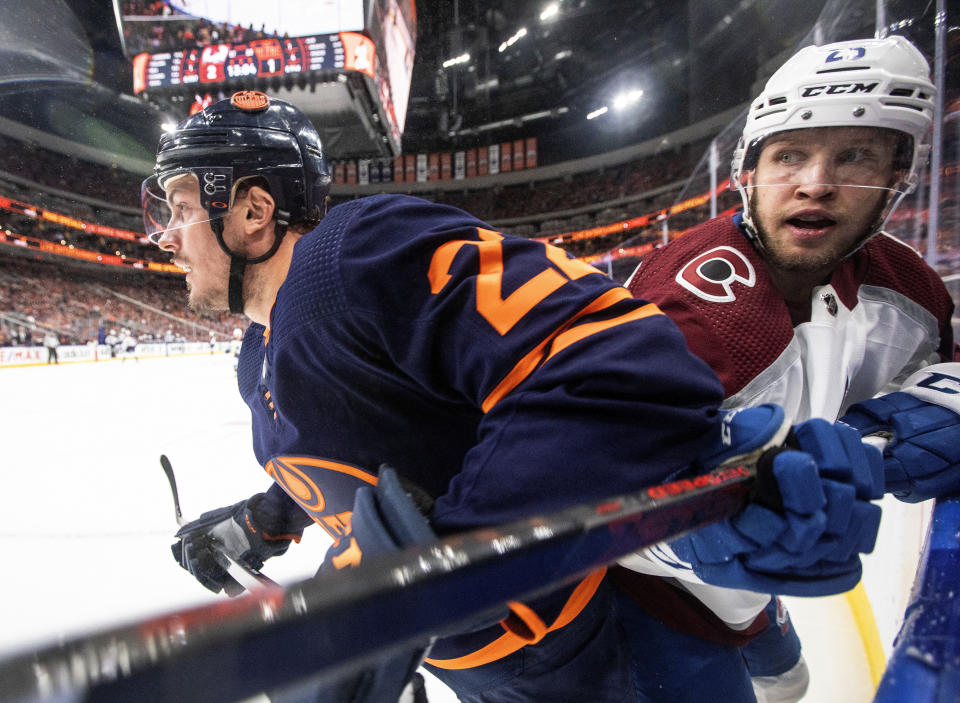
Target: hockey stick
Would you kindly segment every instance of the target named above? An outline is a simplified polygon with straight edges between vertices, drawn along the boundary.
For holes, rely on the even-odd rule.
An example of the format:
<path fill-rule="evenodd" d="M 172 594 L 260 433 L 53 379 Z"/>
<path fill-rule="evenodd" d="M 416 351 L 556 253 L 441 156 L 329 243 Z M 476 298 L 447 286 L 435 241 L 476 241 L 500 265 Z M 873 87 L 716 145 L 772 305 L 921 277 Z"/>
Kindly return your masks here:
<path fill-rule="evenodd" d="M 173 499 L 174 504 L 176 521 L 181 528 L 186 523 L 183 519 L 179 500 L 179 496 L 175 477 L 172 466 L 168 458 L 165 454 L 161 454 L 160 459 L 160 463 L 169 483 Z"/>
<path fill-rule="evenodd" d="M 220 548 L 219 553 L 228 561 L 227 570 L 229 575 L 247 590 L 266 587 L 280 587 L 278 584 L 258 570 L 236 560 Z M 173 499 L 176 519 L 179 526 L 183 527 L 189 523 L 183 519 L 176 481 L 172 466 L 167 456 L 163 453 L 160 457 L 160 463 L 169 483 Z"/>
<path fill-rule="evenodd" d="M 184 700 L 227 703 L 256 693 L 323 677 L 332 679 L 440 635 L 452 634 L 485 618 L 497 621 L 507 601 L 529 599 L 577 579 L 633 551 L 739 512 L 748 503 L 756 474 L 754 465 L 727 466 L 705 475 L 647 488 L 635 493 L 573 507 L 551 514 L 452 536 L 427 546 L 384 555 L 344 572 L 327 572 L 289 587 L 251 592 L 248 596 L 108 630 L 0 663 L 0 700 L 25 703 L 50 699 L 107 703 L 178 703 Z"/>

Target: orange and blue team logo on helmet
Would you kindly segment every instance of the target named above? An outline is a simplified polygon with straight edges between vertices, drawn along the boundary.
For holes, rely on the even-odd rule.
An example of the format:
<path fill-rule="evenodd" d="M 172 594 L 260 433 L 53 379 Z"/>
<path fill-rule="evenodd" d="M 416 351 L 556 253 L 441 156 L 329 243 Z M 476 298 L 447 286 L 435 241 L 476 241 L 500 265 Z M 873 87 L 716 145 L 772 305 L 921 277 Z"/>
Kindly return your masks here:
<path fill-rule="evenodd" d="M 245 90 L 247 91 L 239 91 L 233 94 L 230 99 L 231 105 L 240 110 L 254 112 L 265 110 L 270 105 L 270 100 L 267 95 L 259 91 Z"/>

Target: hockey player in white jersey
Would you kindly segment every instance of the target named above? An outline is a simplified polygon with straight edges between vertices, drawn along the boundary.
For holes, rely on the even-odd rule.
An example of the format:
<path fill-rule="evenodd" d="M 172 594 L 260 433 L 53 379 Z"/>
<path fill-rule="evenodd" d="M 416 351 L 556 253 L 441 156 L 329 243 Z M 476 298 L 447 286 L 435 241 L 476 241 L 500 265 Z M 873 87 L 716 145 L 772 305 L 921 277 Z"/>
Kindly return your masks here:
<path fill-rule="evenodd" d="M 924 57 L 909 41 L 897 36 L 805 48 L 788 60 L 771 78 L 752 105 L 732 165 L 732 187 L 740 191 L 743 213 L 711 219 L 646 258 L 627 285 L 635 295 L 657 303 L 681 328 L 691 349 L 710 364 L 723 383 L 726 409 L 771 402 L 783 405 L 791 423 L 814 418 L 843 419 L 866 434 L 882 433 L 893 438 L 885 453 L 886 490 L 907 501 L 918 501 L 959 489 L 960 421 L 956 399 L 958 373 L 950 324 L 953 304 L 938 275 L 911 249 L 881 230 L 901 198 L 915 187 L 927 158 L 935 92 Z M 785 702 L 800 700 L 809 681 L 799 642 L 778 599 L 763 594 L 703 585 L 695 576 L 722 571 L 723 564 L 694 564 L 694 571 L 676 567 L 705 551 L 696 541 L 627 558 L 615 575 L 624 592 L 645 597 L 630 599 L 625 608 L 642 605 L 632 622 L 645 639 L 643 654 L 652 681 L 674 701 L 712 700 Z M 661 623 L 662 642 L 651 647 L 650 634 L 655 622 Z M 669 581 L 646 574 L 667 574 Z"/>
<path fill-rule="evenodd" d="M 122 353 L 121 361 L 131 358 L 137 361 L 139 360 L 137 354 L 137 341 L 131 330 L 126 330 L 122 330 L 122 339 L 121 343 Z"/>
<path fill-rule="evenodd" d="M 233 335 L 230 344 L 230 353 L 232 358 L 233 368 L 235 372 L 237 371 L 242 344 L 243 332 L 240 328 L 235 328 L 233 331 Z"/>

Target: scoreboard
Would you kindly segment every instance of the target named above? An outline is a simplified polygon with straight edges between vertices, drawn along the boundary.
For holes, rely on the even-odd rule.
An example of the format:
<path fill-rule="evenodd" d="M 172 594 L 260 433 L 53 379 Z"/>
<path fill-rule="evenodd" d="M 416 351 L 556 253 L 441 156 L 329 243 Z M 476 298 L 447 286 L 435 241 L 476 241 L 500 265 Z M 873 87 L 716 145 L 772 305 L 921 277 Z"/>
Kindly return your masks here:
<path fill-rule="evenodd" d="M 333 34 L 286 38 L 269 38 L 234 44 L 214 44 L 175 51 L 139 54 L 133 58 L 134 94 L 152 89 L 210 83 L 221 83 L 235 79 L 250 79 L 282 77 L 300 73 L 351 70 L 361 72 L 373 78 L 376 47 L 369 37 L 356 32 L 342 32 Z"/>
<path fill-rule="evenodd" d="M 258 89 L 296 105 L 314 122 L 329 157 L 335 159 L 392 158 L 400 152 L 412 77 L 417 35 L 415 0 L 168 0 L 146 3 L 113 2 L 120 17 L 125 52 L 132 62 L 133 93 L 164 111 L 170 118 L 193 113 L 237 90 Z"/>

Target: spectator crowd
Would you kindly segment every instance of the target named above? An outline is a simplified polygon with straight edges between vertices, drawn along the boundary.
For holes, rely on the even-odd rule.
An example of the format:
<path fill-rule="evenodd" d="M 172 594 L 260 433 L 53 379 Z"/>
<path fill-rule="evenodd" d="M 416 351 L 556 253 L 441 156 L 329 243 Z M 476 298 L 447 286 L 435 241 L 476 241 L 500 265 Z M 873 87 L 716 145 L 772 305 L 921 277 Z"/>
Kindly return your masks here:
<path fill-rule="evenodd" d="M 522 236 L 547 237 L 577 257 L 592 257 L 603 268 L 620 253 L 638 246 L 662 241 L 659 221 L 646 227 L 581 238 L 559 236 L 657 212 L 675 204 L 705 145 L 692 144 L 634 161 L 554 179 L 472 189 L 468 178 L 455 190 L 417 191 L 418 196 L 466 209 L 501 230 Z M 124 327 L 143 339 L 162 338 L 171 328 L 176 336 L 189 340 L 207 340 L 211 331 L 226 338 L 243 321 L 237 316 L 201 317 L 185 312 L 183 279 L 112 266 L 78 268 L 66 257 L 58 264 L 36 262 L 23 256 L 9 256 L 10 245 L 0 245 L 0 345 L 30 337 L 30 343 L 40 343 L 44 329 L 52 328 L 68 343 L 84 343 L 96 337 L 101 328 Z M 31 142 L 0 135 L 0 196 L 80 220 L 136 232 L 143 228 L 137 213 L 140 175 L 58 153 Z M 38 217 L 30 208 L 0 206 L 0 230 L 103 254 L 156 262 L 169 262 L 169 255 L 150 245 L 86 231 Z M 949 160 L 942 170 L 940 271 L 945 275 L 960 269 L 960 243 L 954 235 L 960 212 L 960 166 Z M 925 249 L 926 207 L 921 203 L 906 202 L 889 228 L 917 249 Z M 706 205 L 670 217 L 671 236 L 708 217 Z M 719 196 L 718 211 L 739 207 L 739 196 L 727 191 Z M 606 269 L 619 281 L 637 262 L 627 259 Z M 377 192 L 376 184 L 349 194 L 334 194 L 332 204 Z M 127 2 L 126 11 L 156 9 L 165 3 Z M 957 136 L 951 132 L 946 139 L 946 155 L 957 154 Z M 701 194 L 684 191 L 683 198 Z M 116 297 L 117 292 L 135 302 Z M 155 307 L 171 316 L 149 309 Z"/>
<path fill-rule="evenodd" d="M 123 25 L 124 39 L 127 46 L 132 53 L 155 52 L 205 46 L 220 43 L 243 43 L 253 40 L 275 36 L 266 32 L 263 26 L 257 31 L 252 25 L 245 27 L 239 24 L 217 23 L 182 13 L 161 0 L 125 0 L 121 4 L 121 13 L 125 21 Z M 161 18 L 151 21 L 151 17 Z"/>
<path fill-rule="evenodd" d="M 226 314 L 196 314 L 185 308 L 186 290 L 184 279 L 176 277 L 127 273 L 121 277 L 113 272 L 79 271 L 52 263 L 33 261 L 27 258 L 2 256 L 0 260 L 0 346 L 40 344 L 46 330 L 53 329 L 64 343 L 79 344 L 102 340 L 102 336 L 111 329 L 128 329 L 138 341 L 162 340 L 169 334 L 186 341 L 209 341 L 211 332 L 220 340 L 230 340 L 234 328 L 247 326 L 242 316 Z"/>

